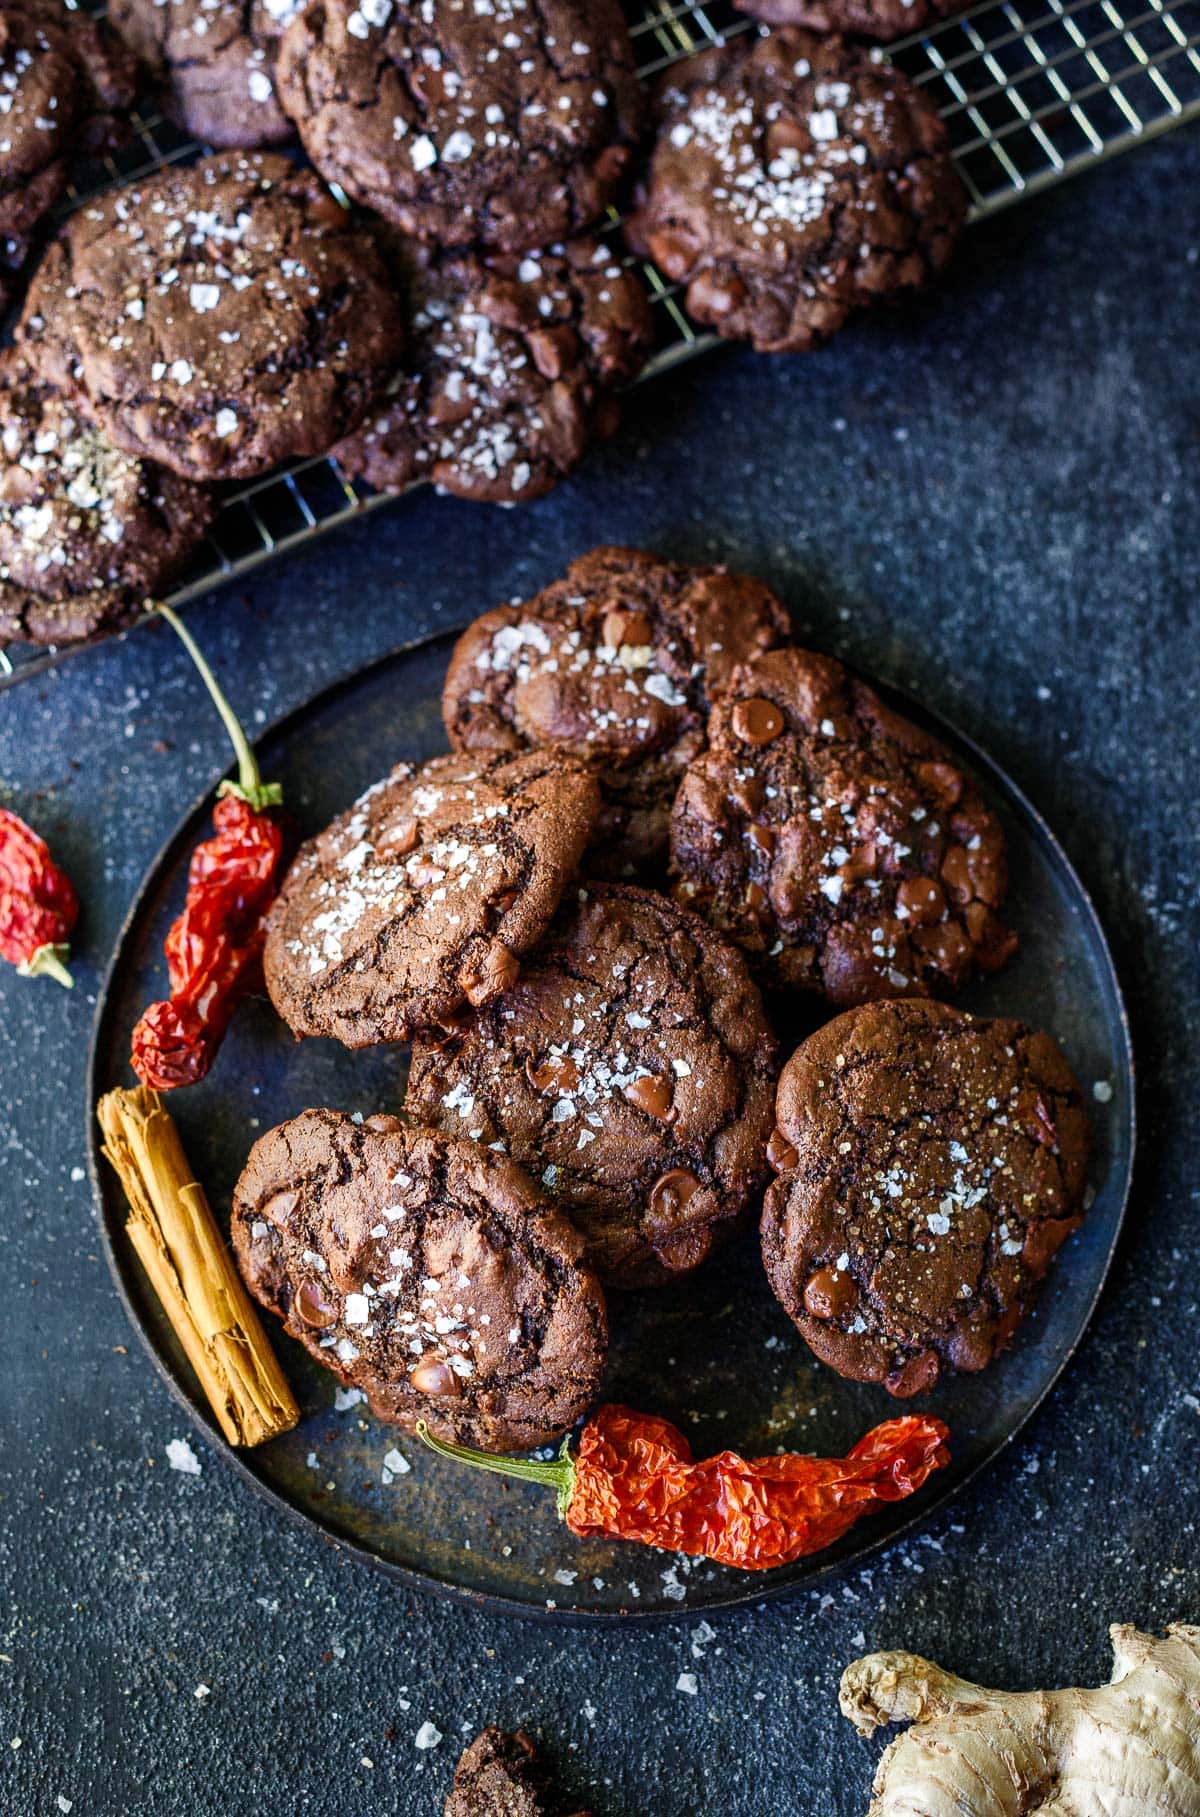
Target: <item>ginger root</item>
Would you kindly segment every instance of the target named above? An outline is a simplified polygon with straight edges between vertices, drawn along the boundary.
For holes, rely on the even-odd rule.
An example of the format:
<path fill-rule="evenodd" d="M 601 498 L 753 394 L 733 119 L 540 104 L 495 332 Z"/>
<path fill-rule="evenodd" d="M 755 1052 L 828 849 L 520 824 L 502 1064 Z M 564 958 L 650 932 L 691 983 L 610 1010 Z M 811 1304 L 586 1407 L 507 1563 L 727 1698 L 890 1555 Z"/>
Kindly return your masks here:
<path fill-rule="evenodd" d="M 1112 1682 L 1099 1688 L 1004 1693 L 963 1681 L 922 1658 L 903 1652 L 876 1653 L 853 1662 L 842 1675 L 839 1699 L 841 1711 L 864 1736 L 895 1719 L 916 1725 L 891 1743 L 878 1764 L 868 1817 L 1117 1817 L 1200 1817 L 1200 1627 L 1176 1624 L 1159 1640 L 1125 1624 L 1110 1627 L 1114 1656 Z"/>

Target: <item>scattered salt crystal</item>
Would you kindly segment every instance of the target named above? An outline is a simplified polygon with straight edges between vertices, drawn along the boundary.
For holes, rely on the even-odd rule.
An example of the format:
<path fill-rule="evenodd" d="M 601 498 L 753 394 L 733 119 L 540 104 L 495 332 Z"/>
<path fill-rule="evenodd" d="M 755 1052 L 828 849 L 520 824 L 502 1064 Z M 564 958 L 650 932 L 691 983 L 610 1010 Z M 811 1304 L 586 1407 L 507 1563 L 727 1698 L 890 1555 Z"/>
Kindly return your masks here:
<path fill-rule="evenodd" d="M 443 1736 L 433 1723 L 427 1720 L 421 1724 L 414 1738 L 414 1744 L 417 1749 L 425 1751 L 435 1748 L 441 1743 Z"/>
<path fill-rule="evenodd" d="M 201 1465 L 187 1439 L 172 1439 L 166 1445 L 166 1456 L 170 1468 L 184 1474 L 201 1475 Z"/>

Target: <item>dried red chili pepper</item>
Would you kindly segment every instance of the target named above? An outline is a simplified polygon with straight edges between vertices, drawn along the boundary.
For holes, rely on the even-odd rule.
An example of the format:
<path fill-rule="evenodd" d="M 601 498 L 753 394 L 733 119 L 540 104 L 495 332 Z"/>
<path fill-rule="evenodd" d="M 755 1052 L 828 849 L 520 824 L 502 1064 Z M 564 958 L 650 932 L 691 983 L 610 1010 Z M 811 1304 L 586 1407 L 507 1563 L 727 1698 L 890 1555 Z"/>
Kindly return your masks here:
<path fill-rule="evenodd" d="M 197 847 L 190 861 L 185 909 L 168 932 L 164 948 L 168 964 L 170 999 L 151 1004 L 133 1031 L 131 1062 L 143 1085 L 162 1092 L 196 1082 L 207 1074 L 239 1000 L 260 985 L 264 916 L 278 890 L 285 837 L 275 809 L 283 799 L 280 786 L 263 783 L 250 745 L 197 645 L 172 611 L 161 605 L 158 609 L 184 642 L 231 736 L 238 759 L 239 780 L 222 782 L 213 815 L 214 836 Z"/>
<path fill-rule="evenodd" d="M 16 966 L 21 976 L 48 976 L 70 989 L 74 982 L 65 962 L 69 956 L 68 938 L 78 920 L 79 904 L 75 889 L 63 871 L 54 864 L 45 841 L 14 812 L 0 806 L 0 956 Z"/>
<path fill-rule="evenodd" d="M 560 1515 L 578 1537 L 603 1535 L 710 1558 L 741 1569 L 762 1571 L 830 1546 L 876 1503 L 900 1500 L 920 1488 L 931 1472 L 949 1462 L 947 1426 L 935 1418 L 908 1416 L 890 1420 L 870 1430 L 842 1460 L 792 1454 L 746 1459 L 727 1451 L 697 1462 L 684 1435 L 666 1420 L 610 1404 L 599 1409 L 581 1430 L 577 1454 L 571 1455 L 567 1440 L 553 1462 L 506 1459 L 434 1439 L 422 1421 L 418 1435 L 439 1455 L 556 1489 Z"/>

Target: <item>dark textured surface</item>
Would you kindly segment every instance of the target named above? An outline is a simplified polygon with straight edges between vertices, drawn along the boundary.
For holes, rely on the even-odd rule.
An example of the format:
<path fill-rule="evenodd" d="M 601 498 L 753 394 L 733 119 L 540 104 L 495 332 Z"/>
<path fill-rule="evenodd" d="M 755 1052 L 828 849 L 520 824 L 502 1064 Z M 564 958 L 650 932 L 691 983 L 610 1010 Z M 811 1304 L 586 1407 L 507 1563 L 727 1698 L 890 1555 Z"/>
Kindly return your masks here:
<path fill-rule="evenodd" d="M 1009 766 L 1058 829 L 1098 902 L 1125 977 L 1142 1069 L 1143 1154 L 1128 1229 L 1094 1332 L 1025 1439 L 924 1536 L 825 1590 L 757 1612 L 626 1633 L 553 1632 L 438 1606 L 365 1573 L 278 1520 L 197 1443 L 200 1476 L 171 1472 L 164 1447 L 185 1428 L 125 1323 L 98 1252 L 82 1165 L 88 1000 L 136 882 L 186 803 L 227 761 L 220 733 L 166 632 L 139 631 L 0 698 L 2 795 L 54 838 L 86 901 L 76 993 L 0 978 L 4 1444 L 0 1454 L 0 1807 L 30 1817 L 70 1798 L 85 1813 L 435 1813 L 460 1739 L 492 1719 L 547 1731 L 577 1790 L 604 1817 L 679 1817 L 698 1811 L 840 1817 L 864 1811 L 875 1747 L 856 1740 L 835 1712 L 838 1671 L 863 1646 L 908 1645 L 1002 1685 L 1107 1675 L 1106 1622 L 1200 1616 L 1197 1315 L 1196 823 L 1193 767 L 1200 560 L 1194 533 L 1200 378 L 1193 342 L 1200 250 L 1195 128 L 970 233 L 946 296 L 891 320 L 853 329 L 824 354 L 783 363 L 725 354 L 637 394 L 623 435 L 549 501 L 511 515 L 422 496 L 191 614 L 248 719 L 268 719 L 403 636 L 541 585 L 591 540 L 641 541 L 688 560 L 724 557 L 776 585 L 813 641 L 922 691 Z M 432 1752 L 413 1747 L 426 1719 L 446 1737 Z"/>

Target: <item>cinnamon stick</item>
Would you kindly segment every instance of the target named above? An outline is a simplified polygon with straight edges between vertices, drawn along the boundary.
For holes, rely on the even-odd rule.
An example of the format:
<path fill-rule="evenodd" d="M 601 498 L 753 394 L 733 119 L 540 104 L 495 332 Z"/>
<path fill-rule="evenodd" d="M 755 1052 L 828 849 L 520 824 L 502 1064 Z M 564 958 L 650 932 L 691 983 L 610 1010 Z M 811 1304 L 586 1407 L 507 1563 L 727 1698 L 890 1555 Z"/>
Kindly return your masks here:
<path fill-rule="evenodd" d="M 210 1209 L 202 1187 L 193 1177 L 174 1122 L 156 1092 L 141 1088 L 109 1091 L 96 1109 L 104 1138 L 103 1151 L 120 1178 L 131 1212 L 125 1229 L 230 1444 L 245 1446 L 261 1443 L 295 1426 L 301 1415 Z"/>

